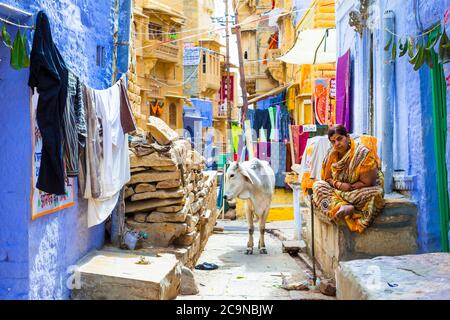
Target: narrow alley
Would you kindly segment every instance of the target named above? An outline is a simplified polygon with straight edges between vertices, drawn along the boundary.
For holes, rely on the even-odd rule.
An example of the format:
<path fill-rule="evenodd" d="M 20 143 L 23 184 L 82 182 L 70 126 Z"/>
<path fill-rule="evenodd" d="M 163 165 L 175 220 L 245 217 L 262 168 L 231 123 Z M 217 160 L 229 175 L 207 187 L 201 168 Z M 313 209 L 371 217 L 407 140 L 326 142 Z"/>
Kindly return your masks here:
<path fill-rule="evenodd" d="M 333 297 L 323 295 L 318 288 L 312 286 L 311 273 L 301 261 L 292 257 L 287 253 L 282 253 L 282 241 L 271 233 L 267 233 L 265 238 L 268 255 L 260 254 L 256 249 L 253 255 L 245 255 L 248 236 L 248 229 L 246 221 L 240 220 L 231 221 L 227 220 L 221 220 L 217 223 L 224 228 L 224 232 L 215 232 L 209 239 L 204 251 L 198 260 L 200 264 L 204 262 L 215 263 L 219 268 L 215 270 L 194 270 L 194 276 L 200 292 L 196 295 L 179 296 L 177 300 L 280 300 L 319 300 L 336 299 Z M 281 230 L 289 237 L 292 233 L 292 221 L 286 221 L 283 225 L 288 227 Z M 290 284 L 306 284 L 303 290 L 287 290 Z M 274 223 L 268 223 L 267 228 L 279 228 L 280 224 Z M 259 235 L 255 235 L 257 240 Z"/>
<path fill-rule="evenodd" d="M 450 300 L 450 0 L 0 0 L 0 261 L 0 300 L 116 300 L 171 301 L 153 304 L 157 308 L 169 305 L 186 316 L 190 305 L 206 307 L 211 300 L 243 306 L 262 299 L 279 311 L 299 310 L 306 300 L 337 304 L 341 300 Z"/>

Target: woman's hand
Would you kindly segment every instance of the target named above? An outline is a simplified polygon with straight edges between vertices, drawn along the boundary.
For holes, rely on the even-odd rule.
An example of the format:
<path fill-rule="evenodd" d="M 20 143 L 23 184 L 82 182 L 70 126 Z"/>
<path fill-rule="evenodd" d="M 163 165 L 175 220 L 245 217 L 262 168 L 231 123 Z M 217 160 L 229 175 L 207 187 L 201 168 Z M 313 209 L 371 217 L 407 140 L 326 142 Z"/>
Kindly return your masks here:
<path fill-rule="evenodd" d="M 343 183 L 339 182 L 338 184 L 337 182 L 338 189 L 342 191 L 352 191 L 353 189 L 352 190 L 352 185 L 348 183 Z"/>

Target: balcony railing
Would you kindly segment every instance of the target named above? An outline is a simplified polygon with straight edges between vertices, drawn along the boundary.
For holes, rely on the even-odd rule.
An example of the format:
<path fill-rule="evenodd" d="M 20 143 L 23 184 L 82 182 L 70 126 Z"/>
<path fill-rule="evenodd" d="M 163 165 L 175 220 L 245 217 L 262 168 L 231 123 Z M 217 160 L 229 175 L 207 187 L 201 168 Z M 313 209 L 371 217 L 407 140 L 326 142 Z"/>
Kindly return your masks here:
<path fill-rule="evenodd" d="M 142 52 L 144 58 L 155 58 L 167 62 L 178 63 L 180 59 L 179 58 L 179 46 L 169 43 L 165 43 L 161 44 L 159 40 L 144 40 L 143 43 L 143 54 Z"/>

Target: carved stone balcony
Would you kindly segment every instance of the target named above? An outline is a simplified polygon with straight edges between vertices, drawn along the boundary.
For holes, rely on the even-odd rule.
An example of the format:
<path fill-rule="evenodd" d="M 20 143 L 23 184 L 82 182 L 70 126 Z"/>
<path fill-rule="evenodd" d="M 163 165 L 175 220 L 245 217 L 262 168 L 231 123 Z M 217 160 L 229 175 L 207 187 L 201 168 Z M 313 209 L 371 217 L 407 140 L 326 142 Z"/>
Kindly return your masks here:
<path fill-rule="evenodd" d="M 285 77 L 285 70 L 284 63 L 281 61 L 275 59 L 279 57 L 283 54 L 282 53 L 281 49 L 269 49 L 267 57 L 268 61 L 267 66 L 270 73 L 274 79 L 280 82 L 283 82 Z"/>
<path fill-rule="evenodd" d="M 142 57 L 145 59 L 157 59 L 165 62 L 172 63 L 177 63 L 181 60 L 179 57 L 179 52 L 180 50 L 178 46 L 173 44 L 168 43 L 160 44 L 160 40 L 144 40 L 143 42 Z"/>

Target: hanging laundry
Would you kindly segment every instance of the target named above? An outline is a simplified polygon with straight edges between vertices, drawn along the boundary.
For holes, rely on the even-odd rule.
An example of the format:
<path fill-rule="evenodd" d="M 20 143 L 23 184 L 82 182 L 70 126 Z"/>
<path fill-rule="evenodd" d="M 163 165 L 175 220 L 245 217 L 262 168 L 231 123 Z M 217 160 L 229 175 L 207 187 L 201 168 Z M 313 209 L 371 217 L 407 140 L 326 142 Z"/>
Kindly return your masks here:
<path fill-rule="evenodd" d="M 280 107 L 280 112 L 278 118 L 279 138 L 280 140 L 289 141 L 289 126 L 291 123 L 291 117 L 288 111 L 285 106 L 281 106 L 283 107 Z"/>
<path fill-rule="evenodd" d="M 301 163 L 302 156 L 308 140 L 309 136 L 308 132 L 303 132 L 303 126 L 299 125 L 292 125 L 291 128 L 294 147 L 295 161 L 296 165 Z"/>
<path fill-rule="evenodd" d="M 351 128 L 350 119 L 350 54 L 350 49 L 344 55 L 338 58 L 337 65 L 336 90 L 336 123 L 344 125 L 350 133 Z"/>
<path fill-rule="evenodd" d="M 37 123 L 42 136 L 43 142 L 41 164 L 36 187 L 41 190 L 48 193 L 59 195 L 65 194 L 65 178 L 63 156 L 63 131 L 62 127 L 63 123 L 62 119 L 67 99 L 68 75 L 68 70 L 62 56 L 53 42 L 50 25 L 48 18 L 43 11 L 37 13 L 36 24 L 36 29 L 34 35 L 31 56 L 30 72 L 28 84 L 33 90 L 36 88 L 39 94 L 39 99 L 36 114 Z"/>
<path fill-rule="evenodd" d="M 128 93 L 127 88 L 125 82 L 125 76 L 122 76 L 120 80 L 119 79 L 119 84 L 121 92 L 121 98 L 120 115 L 122 128 L 125 134 L 135 132 L 137 129 L 136 121 L 133 115 L 131 105 L 128 97 Z"/>
<path fill-rule="evenodd" d="M 117 203 L 121 189 L 130 180 L 130 166 L 128 150 L 128 135 L 124 132 L 130 130 L 122 126 L 122 115 L 126 116 L 129 103 L 127 95 L 123 94 L 121 79 L 111 88 L 103 90 L 96 90 L 85 87 L 86 107 L 88 122 L 88 146 L 86 150 L 86 183 L 85 196 L 88 200 L 88 228 L 104 221 L 111 213 Z M 94 140 L 101 135 L 101 145 Z"/>
<path fill-rule="evenodd" d="M 233 149 L 233 153 L 238 153 L 239 142 L 243 132 L 242 128 L 237 124 L 236 123 L 232 123 L 232 135 Z"/>
<path fill-rule="evenodd" d="M 271 166 L 275 173 L 275 185 L 278 187 L 284 187 L 285 185 L 286 161 L 286 146 L 284 142 L 272 142 L 270 148 L 271 146 Z"/>
<path fill-rule="evenodd" d="M 252 129 L 254 126 L 255 114 L 255 110 L 253 109 L 247 109 L 246 118 L 248 120 L 250 120 L 251 125 Z"/>
<path fill-rule="evenodd" d="M 257 139 L 261 137 L 260 141 L 267 141 L 267 137 L 270 136 L 271 130 L 271 125 L 269 112 L 266 108 L 266 110 L 255 110 L 255 118 L 253 128 L 256 132 L 257 136 Z M 263 137 L 260 136 L 262 135 Z"/>
<path fill-rule="evenodd" d="M 278 141 L 278 138 L 276 132 L 278 132 L 278 129 L 276 119 L 277 111 L 277 107 L 273 106 L 269 108 L 268 109 L 271 127 L 269 138 L 272 141 Z"/>
<path fill-rule="evenodd" d="M 329 79 L 316 79 L 315 82 L 314 96 L 314 100 L 315 120 L 318 125 L 332 124 L 333 112 L 330 107 L 330 83 Z"/>
<path fill-rule="evenodd" d="M 271 155 L 271 144 L 272 143 L 263 141 L 264 142 L 259 142 L 257 145 L 257 157 L 258 159 L 266 161 L 270 163 Z"/>

